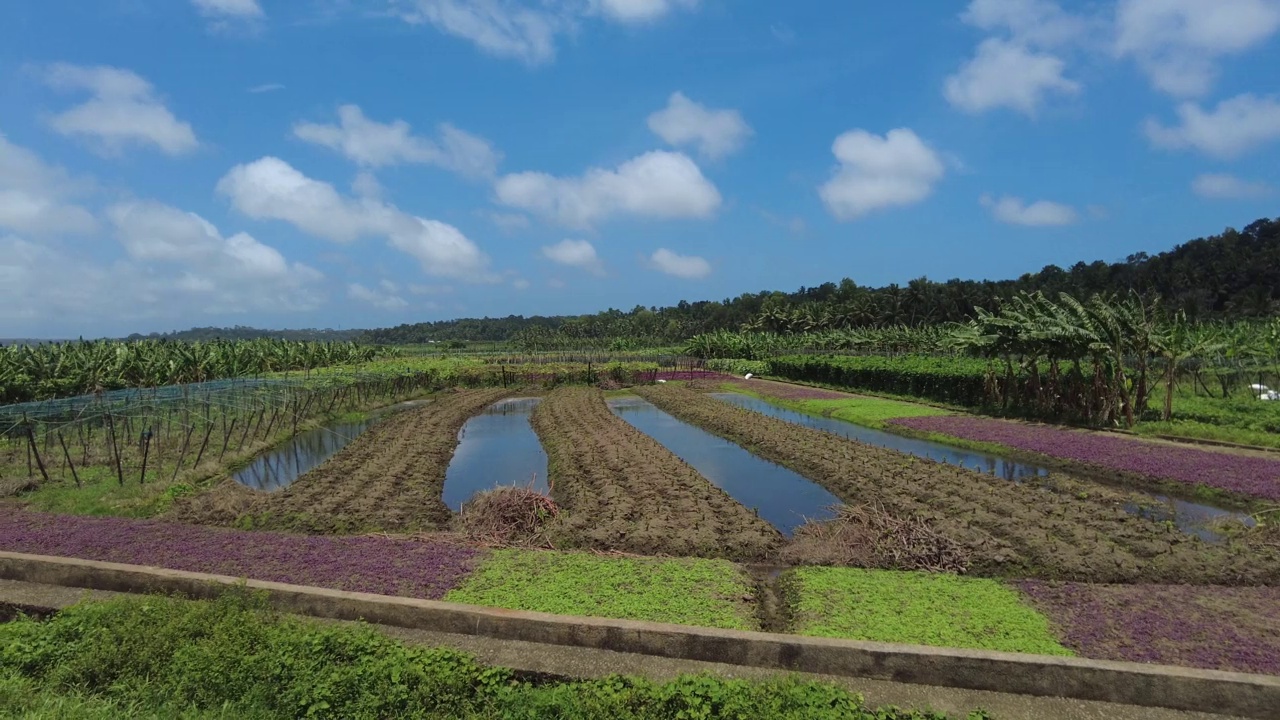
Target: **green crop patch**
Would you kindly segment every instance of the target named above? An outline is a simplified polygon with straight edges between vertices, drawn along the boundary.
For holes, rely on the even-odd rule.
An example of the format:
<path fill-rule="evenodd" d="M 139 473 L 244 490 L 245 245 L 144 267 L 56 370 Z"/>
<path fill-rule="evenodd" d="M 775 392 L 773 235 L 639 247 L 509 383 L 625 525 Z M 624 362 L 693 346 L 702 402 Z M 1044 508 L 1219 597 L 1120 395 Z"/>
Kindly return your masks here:
<path fill-rule="evenodd" d="M 805 567 L 793 571 L 790 586 L 798 634 L 886 642 L 1057 655 L 1072 655 L 1052 634 L 1046 618 L 1022 602 L 1019 594 L 996 581 L 942 574 L 818 567 Z"/>
<path fill-rule="evenodd" d="M 804 400 L 796 403 L 797 409 L 813 414 L 824 415 L 873 428 L 883 428 L 886 420 L 894 418 L 943 415 L 952 414 L 947 411 L 929 406 L 880 398 L 861 397 L 838 400 Z"/>
<path fill-rule="evenodd" d="M 498 550 L 485 560 L 468 580 L 445 596 L 446 601 L 522 610 L 749 630 L 759 629 L 753 613 L 753 589 L 738 567 L 727 561 L 689 558 L 655 559 L 598 556 L 586 553 L 518 550 Z"/>

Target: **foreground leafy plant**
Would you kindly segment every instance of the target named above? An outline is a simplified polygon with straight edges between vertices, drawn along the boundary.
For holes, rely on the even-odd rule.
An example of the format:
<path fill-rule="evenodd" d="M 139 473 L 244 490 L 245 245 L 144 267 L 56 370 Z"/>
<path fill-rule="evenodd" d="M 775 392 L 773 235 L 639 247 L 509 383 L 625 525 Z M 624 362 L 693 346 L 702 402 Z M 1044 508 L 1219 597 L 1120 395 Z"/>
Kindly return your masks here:
<path fill-rule="evenodd" d="M 444 596 L 446 601 L 570 615 L 581 615 L 739 629 L 758 629 L 751 606 L 752 589 L 735 565 L 726 561 L 686 558 L 669 560 L 606 556 L 573 552 L 495 550 L 467 581 Z"/>
<path fill-rule="evenodd" d="M 470 656 L 450 650 L 404 646 L 366 627 L 321 625 L 273 614 L 255 597 L 233 591 L 214 601 L 191 602 L 162 598 L 132 598 L 75 606 L 45 623 L 23 621 L 0 625 L 0 714 L 6 717 L 113 718 L 349 718 L 459 718 L 659 720 L 694 718 L 851 718 L 855 720 L 945 720 L 941 714 L 867 710 L 859 696 L 832 686 L 788 680 L 750 682 L 702 676 L 685 677 L 663 684 L 614 676 L 595 681 L 536 684 L 506 669 L 483 666 Z"/>

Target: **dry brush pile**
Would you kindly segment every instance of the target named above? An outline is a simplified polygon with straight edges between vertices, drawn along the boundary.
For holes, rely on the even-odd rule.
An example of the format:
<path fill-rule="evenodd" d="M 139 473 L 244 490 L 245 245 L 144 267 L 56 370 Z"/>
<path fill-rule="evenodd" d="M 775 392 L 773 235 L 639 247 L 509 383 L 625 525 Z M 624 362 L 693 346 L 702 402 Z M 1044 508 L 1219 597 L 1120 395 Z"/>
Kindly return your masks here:
<path fill-rule="evenodd" d="M 638 393 L 673 416 L 742 445 L 763 458 L 783 464 L 821 484 L 850 506 L 876 505 L 897 518 L 918 518 L 966 550 L 974 573 L 1002 576 L 1026 576 L 1106 582 L 1157 582 L 1244 585 L 1280 583 L 1280 549 L 1238 539 L 1211 545 L 1167 525 L 1125 513 L 1121 495 L 1102 486 L 1057 478 L 1047 480 L 1057 491 L 1036 483 L 1019 483 L 869 445 L 750 412 L 678 386 L 637 388 Z"/>
<path fill-rule="evenodd" d="M 550 393 L 533 413 L 531 421 L 547 452 L 553 495 L 565 513 L 560 516 L 557 538 L 561 545 L 649 554 L 691 555 L 749 560 L 764 558 L 782 541 L 778 531 L 718 488 L 667 449 L 614 414 L 608 409 L 602 392 L 594 388 L 564 387 Z"/>
<path fill-rule="evenodd" d="M 346 533 L 368 531 L 409 531 L 447 529 L 452 515 L 441 499 L 447 468 L 458 442 L 458 433 L 466 420 L 509 393 L 503 389 L 458 391 L 444 394 L 428 405 L 399 413 L 373 426 L 340 452 L 281 491 L 269 494 L 253 491 L 228 480 L 211 492 L 175 503 L 173 513 L 182 520 L 214 524 L 314 533 Z"/>

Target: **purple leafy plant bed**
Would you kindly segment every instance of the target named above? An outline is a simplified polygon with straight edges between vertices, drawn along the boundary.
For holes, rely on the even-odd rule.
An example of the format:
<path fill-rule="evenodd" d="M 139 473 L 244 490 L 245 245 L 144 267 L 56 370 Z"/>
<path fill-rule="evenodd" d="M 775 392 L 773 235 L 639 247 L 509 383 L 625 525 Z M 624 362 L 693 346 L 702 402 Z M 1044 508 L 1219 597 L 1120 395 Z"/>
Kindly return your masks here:
<path fill-rule="evenodd" d="M 763 380 L 739 381 L 734 386 L 783 400 L 799 401 L 806 400 L 849 400 L 852 396 L 846 393 L 799 385 Z"/>
<path fill-rule="evenodd" d="M 974 441 L 993 443 L 1095 466 L 1193 485 L 1201 485 L 1259 498 L 1280 500 L 1280 460 L 1166 445 L 1115 436 L 993 419 L 959 416 L 893 418 L 890 423 L 915 430 L 943 434 Z"/>
<path fill-rule="evenodd" d="M 726 380 L 735 377 L 720 372 L 705 370 L 657 370 L 659 371 L 642 372 L 637 375 L 641 379 L 648 379 L 674 381 L 699 380 Z"/>
<path fill-rule="evenodd" d="M 151 566 L 342 590 L 438 600 L 470 573 L 480 551 L 448 544 L 372 537 L 308 536 L 218 529 L 150 520 L 104 517 L 67 516 L 18 511 L 0 515 L 0 550 Z"/>
<path fill-rule="evenodd" d="M 1280 587 L 1235 587 L 1143 585 L 1113 585 L 1020 581 L 1015 584 L 1051 622 L 1063 643 L 1081 655 L 1089 658 L 1154 663 L 1210 669 L 1280 675 Z"/>

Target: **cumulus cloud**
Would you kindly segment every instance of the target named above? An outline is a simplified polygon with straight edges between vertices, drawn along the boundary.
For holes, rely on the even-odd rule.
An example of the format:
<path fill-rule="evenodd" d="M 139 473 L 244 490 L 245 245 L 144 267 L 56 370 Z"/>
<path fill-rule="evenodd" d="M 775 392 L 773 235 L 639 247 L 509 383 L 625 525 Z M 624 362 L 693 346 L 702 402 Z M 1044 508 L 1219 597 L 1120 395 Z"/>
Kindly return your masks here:
<path fill-rule="evenodd" d="M 648 119 L 648 127 L 671 146 L 694 145 L 703 156 L 713 159 L 724 157 L 741 149 L 753 131 L 738 111 L 729 109 L 713 110 L 691 100 L 679 91 L 671 95 L 665 108 L 650 115 Z"/>
<path fill-rule="evenodd" d="M 552 261 L 559 264 L 583 269 L 596 275 L 604 275 L 604 267 L 594 247 L 589 241 L 581 240 L 565 239 L 559 243 L 541 248 L 542 255 Z"/>
<path fill-rule="evenodd" d="M 1020 198 L 1007 196 L 996 199 L 989 195 L 983 195 L 980 199 L 981 205 L 989 209 L 997 220 L 1009 224 L 1028 226 L 1059 226 L 1073 224 L 1079 220 L 1079 213 L 1072 207 L 1059 203 L 1043 200 L 1027 204 Z"/>
<path fill-rule="evenodd" d="M 88 210 L 70 200 L 83 193 L 88 183 L 72 178 L 65 170 L 47 164 L 35 153 L 9 142 L 4 135 L 0 133 L 0 228 L 29 235 L 78 234 L 92 233 L 96 228 L 97 222 Z"/>
<path fill-rule="evenodd" d="M 495 186 L 496 199 L 502 204 L 534 213 L 571 227 L 588 228 L 597 222 L 615 215 L 630 215 L 654 218 L 708 218 L 714 215 L 721 203 L 721 195 L 690 158 L 681 153 L 665 151 L 653 151 L 622 163 L 615 169 L 592 168 L 581 176 L 563 178 L 537 172 L 524 172 L 500 177 Z"/>
<path fill-rule="evenodd" d="M 198 142 L 190 124 L 177 119 L 156 95 L 150 83 L 132 71 L 107 66 L 85 67 L 62 63 L 51 66 L 46 73 L 46 81 L 51 87 L 66 91 L 88 91 L 91 96 L 86 102 L 50 117 L 50 126 L 60 134 L 88 138 L 97 150 L 106 154 L 117 154 L 130 145 L 153 146 L 170 155 L 182 155 L 198 148 Z"/>
<path fill-rule="evenodd" d="M 338 125 L 301 122 L 294 125 L 293 132 L 299 139 L 335 150 L 359 165 L 372 168 L 400 164 L 432 164 L 474 178 L 490 177 L 495 174 L 502 155 L 486 140 L 445 123 L 439 126 L 440 138 L 436 140 L 415 136 L 410 125 L 401 119 L 386 124 L 368 119 L 357 105 L 344 105 L 338 108 L 339 121 Z"/>
<path fill-rule="evenodd" d="M 672 276 L 685 279 L 699 279 L 707 277 L 712 271 L 710 263 L 702 257 L 681 255 L 665 248 L 660 248 L 654 252 L 650 259 L 652 266 L 659 271 Z"/>
<path fill-rule="evenodd" d="M 1065 61 L 1050 54 L 1034 52 L 1024 46 L 991 37 L 981 43 L 975 56 L 945 81 L 944 95 L 952 105 L 966 112 L 976 113 L 1000 107 L 1007 107 L 1032 117 L 1048 95 L 1054 93 L 1073 95 L 1080 92 L 1080 84 L 1064 77 Z"/>
<path fill-rule="evenodd" d="M 264 13 L 257 0 L 190 0 L 199 13 L 210 17 L 237 18 L 242 19 L 263 17 Z"/>
<path fill-rule="evenodd" d="M 699 0 L 565 0 L 401 0 L 392 3 L 397 15 L 406 22 L 416 25 L 431 25 L 439 31 L 469 41 L 483 52 L 498 57 L 511 58 L 532 66 L 547 63 L 555 59 L 557 37 L 575 32 L 583 20 L 595 17 L 622 24 L 639 24 L 650 23 L 679 8 L 695 8 Z"/>
<path fill-rule="evenodd" d="M 352 242 L 362 237 L 384 236 L 390 246 L 418 259 L 427 274 L 486 282 L 491 280 L 488 273 L 489 258 L 458 229 L 445 223 L 413 216 L 375 198 L 352 198 L 342 195 L 330 184 L 310 178 L 278 158 L 265 157 L 251 163 L 234 167 L 218 182 L 217 191 L 229 199 L 238 211 L 254 219 L 286 221 L 308 234 L 338 242 Z"/>
<path fill-rule="evenodd" d="M 408 307 L 409 303 L 399 295 L 399 288 L 394 282 L 387 280 L 382 280 L 377 288 L 368 287 L 359 283 L 349 283 L 346 296 L 354 300 L 360 301 L 381 309 L 390 310 L 396 310 Z"/>
<path fill-rule="evenodd" d="M 1249 199 L 1265 197 L 1271 194 L 1276 190 L 1264 182 L 1247 180 L 1228 174 L 1212 173 L 1198 175 L 1193 181 L 1192 186 L 1194 192 L 1202 197 L 1213 199 Z"/>
<path fill-rule="evenodd" d="M 1087 27 L 1084 21 L 1065 12 L 1052 0 L 973 0 L 960 17 L 966 23 L 992 33 L 1003 33 L 1004 37 L 990 36 L 980 43 L 974 56 L 944 82 L 944 96 L 955 108 L 975 114 L 1004 106 L 1032 117 L 1051 94 L 1074 95 L 1081 91 L 1079 83 L 1064 76 L 1067 63 L 1059 56 L 1066 46 L 1081 37 Z"/>
<path fill-rule="evenodd" d="M 1218 65 L 1223 57 L 1242 53 L 1263 43 L 1280 28 L 1280 2 L 1273 0 L 1121 0 L 1116 11 L 1116 32 L 1115 51 L 1119 56 L 1133 58 L 1158 90 L 1180 97 L 1197 97 L 1210 91 L 1218 74 Z"/>
<path fill-rule="evenodd" d="M 837 137 L 831 149 L 840 164 L 833 177 L 818 190 L 828 210 L 836 219 L 844 221 L 853 220 L 876 210 L 919 203 L 930 195 L 934 186 L 945 175 L 945 167 L 939 155 L 929 147 L 909 128 L 891 129 L 884 137 L 859 129 L 849 131 Z"/>
<path fill-rule="evenodd" d="M 1179 123 L 1174 126 L 1166 126 L 1153 119 L 1148 119 L 1145 125 L 1146 135 L 1155 146 L 1173 149 L 1190 148 L 1220 159 L 1236 158 L 1249 150 L 1280 138 L 1280 100 L 1274 97 L 1260 97 L 1250 94 L 1243 94 L 1221 102 L 1211 111 L 1206 111 L 1192 101 L 1179 105 L 1177 112 Z"/>
<path fill-rule="evenodd" d="M 248 88 L 247 91 L 253 94 L 258 94 L 269 93 L 284 90 L 286 86 L 280 83 L 265 83 Z"/>

